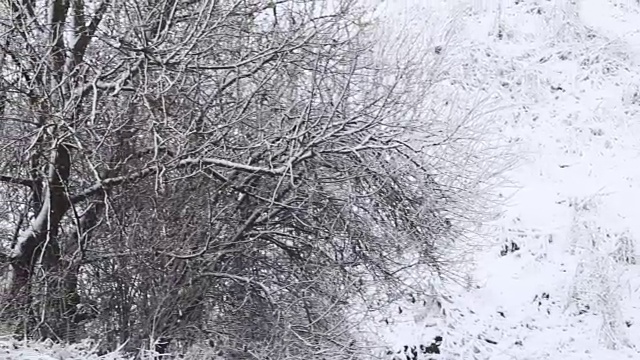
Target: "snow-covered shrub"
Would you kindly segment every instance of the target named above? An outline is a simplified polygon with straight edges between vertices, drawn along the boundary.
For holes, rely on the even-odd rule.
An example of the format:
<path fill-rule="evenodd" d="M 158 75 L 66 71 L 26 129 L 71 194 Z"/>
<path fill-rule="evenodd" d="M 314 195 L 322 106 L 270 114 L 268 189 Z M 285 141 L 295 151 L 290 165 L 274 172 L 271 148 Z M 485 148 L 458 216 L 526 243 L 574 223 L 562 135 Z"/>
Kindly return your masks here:
<path fill-rule="evenodd" d="M 570 245 L 570 251 L 572 255 L 578 253 L 582 250 L 594 250 L 602 240 L 600 232 L 601 230 L 596 223 L 597 215 L 597 208 L 600 201 L 599 196 L 595 195 L 582 199 L 573 198 L 569 201 L 569 205 L 573 210 L 573 217 L 569 235 Z"/>
<path fill-rule="evenodd" d="M 612 259 L 618 263 L 627 264 L 636 264 L 636 257 L 635 240 L 631 235 L 629 231 L 626 231 L 615 235 L 615 247 L 611 255 Z"/>
<path fill-rule="evenodd" d="M 621 305 L 621 300 L 619 292 L 619 279 L 620 273 L 616 263 L 608 254 L 592 253 L 580 262 L 576 270 L 574 282 L 570 296 L 568 307 L 575 316 L 587 314 L 591 316 L 597 316 L 602 320 L 599 332 L 599 340 L 606 348 L 615 349 L 627 345 L 627 338 L 624 323 L 620 309 Z"/>
<path fill-rule="evenodd" d="M 628 344 L 621 308 L 620 278 L 622 274 L 620 263 L 626 264 L 635 262 L 634 247 L 633 240 L 628 232 L 612 236 L 610 231 L 605 224 L 599 224 L 598 197 L 593 196 L 579 201 L 574 200 L 571 204 L 574 210 L 573 221 L 570 232 L 571 252 L 580 258 L 576 269 L 566 308 L 575 316 L 587 315 L 600 317 L 601 323 L 599 331 L 599 340 L 606 348 L 617 349 Z"/>

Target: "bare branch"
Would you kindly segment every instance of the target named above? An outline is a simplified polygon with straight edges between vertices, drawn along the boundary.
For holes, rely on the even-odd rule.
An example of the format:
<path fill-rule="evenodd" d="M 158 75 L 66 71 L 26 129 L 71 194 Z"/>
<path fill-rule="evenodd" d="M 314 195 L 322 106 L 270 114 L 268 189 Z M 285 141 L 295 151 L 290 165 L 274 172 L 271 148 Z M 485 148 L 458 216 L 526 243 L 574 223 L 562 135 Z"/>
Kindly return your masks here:
<path fill-rule="evenodd" d="M 308 152 L 293 158 L 286 165 L 271 169 L 238 163 L 222 159 L 210 158 L 192 159 L 192 158 L 179 161 L 173 168 L 177 169 L 192 166 L 218 166 L 224 168 L 233 169 L 242 172 L 273 176 L 278 176 L 286 174 L 295 163 L 309 158 L 313 156 L 312 152 Z M 86 189 L 80 193 L 70 198 L 71 203 L 76 203 L 84 200 L 102 190 L 116 186 L 121 184 L 133 182 L 151 175 L 161 172 L 164 168 L 159 166 L 153 166 L 129 175 L 105 179 L 98 183 Z"/>
<path fill-rule="evenodd" d="M 146 250 L 133 251 L 117 253 L 107 253 L 103 254 L 95 255 L 91 257 L 81 259 L 80 264 L 89 264 L 112 259 L 121 258 L 131 257 L 145 255 L 149 255 L 154 253 L 157 251 L 154 249 L 144 249 Z"/>
<path fill-rule="evenodd" d="M 139 59 L 125 71 L 119 75 L 117 79 L 112 81 L 107 81 L 99 80 L 100 76 L 91 82 L 86 82 L 74 90 L 74 94 L 75 98 L 81 98 L 87 95 L 93 90 L 111 91 L 111 96 L 116 95 L 121 91 L 135 92 L 136 88 L 129 86 L 125 86 L 126 82 L 138 73 L 143 62 L 143 59 Z"/>
<path fill-rule="evenodd" d="M 246 277 L 226 273 L 214 272 L 208 272 L 199 275 L 202 277 L 210 277 L 225 278 L 236 281 L 256 286 L 264 293 L 272 306 L 274 306 L 275 302 L 271 296 L 271 292 L 267 286 L 260 282 Z"/>
<path fill-rule="evenodd" d="M 208 236 L 205 244 L 202 249 L 194 253 L 188 254 L 181 254 L 167 253 L 165 254 L 174 258 L 182 260 L 191 259 L 202 256 L 206 252 L 208 251 L 210 243 L 212 237 Z"/>
<path fill-rule="evenodd" d="M 0 182 L 2 182 L 20 185 L 31 187 L 33 187 L 37 182 L 36 180 L 30 179 L 20 178 L 9 176 L 4 175 L 0 175 Z"/>

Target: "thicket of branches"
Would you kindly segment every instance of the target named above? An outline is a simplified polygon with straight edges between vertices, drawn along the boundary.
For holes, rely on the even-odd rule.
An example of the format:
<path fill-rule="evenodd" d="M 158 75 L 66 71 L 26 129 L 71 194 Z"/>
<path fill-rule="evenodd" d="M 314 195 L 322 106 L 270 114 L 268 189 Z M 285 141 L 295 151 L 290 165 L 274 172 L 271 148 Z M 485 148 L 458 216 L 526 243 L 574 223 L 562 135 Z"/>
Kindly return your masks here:
<path fill-rule="evenodd" d="M 213 348 L 242 352 L 260 359 L 350 357 L 359 351 L 344 311 L 355 298 L 366 302 L 367 286 L 392 287 L 402 269 L 426 264 L 438 274 L 447 245 L 461 234 L 467 190 L 458 185 L 479 184 L 481 174 L 443 174 L 433 166 L 430 149 L 456 142 L 458 128 L 435 134 L 417 109 L 416 74 L 409 61 L 395 63 L 379 57 L 364 12 L 349 1 L 283 0 L 10 0 L 1 7 L 0 78 L 0 180 L 1 260 L 6 274 L 0 315 L 3 325 L 24 336 L 73 342 L 86 337 L 99 337 L 107 350 L 126 342 L 127 349 L 183 350 L 196 343 L 208 342 Z"/>

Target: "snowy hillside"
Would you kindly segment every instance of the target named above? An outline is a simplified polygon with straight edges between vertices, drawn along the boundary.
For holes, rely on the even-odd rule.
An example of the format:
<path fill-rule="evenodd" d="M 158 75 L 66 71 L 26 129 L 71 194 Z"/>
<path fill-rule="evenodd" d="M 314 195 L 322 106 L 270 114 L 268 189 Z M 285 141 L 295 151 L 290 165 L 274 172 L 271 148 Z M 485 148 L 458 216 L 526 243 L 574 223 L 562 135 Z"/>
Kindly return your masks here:
<path fill-rule="evenodd" d="M 413 31 L 424 31 L 423 44 L 442 53 L 443 63 L 451 65 L 444 77 L 458 89 L 460 97 L 486 98 L 491 117 L 500 121 L 500 131 L 522 155 L 519 166 L 509 174 L 518 189 L 504 188 L 505 214 L 492 227 L 494 243 L 476 254 L 477 266 L 467 284 L 434 284 L 441 295 L 430 301 L 409 301 L 384 321 L 378 321 L 368 329 L 391 345 L 380 353 L 389 359 L 411 357 L 413 346 L 418 359 L 533 359 L 640 359 L 640 265 L 637 260 L 640 223 L 636 218 L 640 201 L 640 5 L 634 1 L 614 0 L 575 0 L 435 1 L 406 0 L 406 7 L 384 8 L 388 16 L 403 16 L 408 19 L 402 26 Z M 26 350 L 18 344 L 0 340 L 0 359 L 81 359 L 86 352 L 37 345 Z"/>
<path fill-rule="evenodd" d="M 445 6 L 408 6 L 413 14 L 439 12 L 441 28 L 450 23 L 456 49 L 448 49 L 453 75 L 467 94 L 481 93 L 492 100 L 497 116 L 503 124 L 502 131 L 522 152 L 521 165 L 509 174 L 519 187 L 516 192 L 505 189 L 505 196 L 511 194 L 503 217 L 495 223 L 495 245 L 477 255 L 477 267 L 469 290 L 448 288 L 449 295 L 434 303 L 442 306 L 407 302 L 408 310 L 396 314 L 376 331 L 393 344 L 388 356 L 404 359 L 404 345 L 410 358 L 414 345 L 419 358 L 462 359 L 640 359 L 640 279 L 640 272 L 636 260 L 640 224 L 637 220 L 640 176 L 640 113 L 640 5 L 632 1 L 606 0 L 509 0 L 500 3 L 463 1 Z M 438 356 L 425 348 L 433 343 L 436 336 L 444 338 Z"/>

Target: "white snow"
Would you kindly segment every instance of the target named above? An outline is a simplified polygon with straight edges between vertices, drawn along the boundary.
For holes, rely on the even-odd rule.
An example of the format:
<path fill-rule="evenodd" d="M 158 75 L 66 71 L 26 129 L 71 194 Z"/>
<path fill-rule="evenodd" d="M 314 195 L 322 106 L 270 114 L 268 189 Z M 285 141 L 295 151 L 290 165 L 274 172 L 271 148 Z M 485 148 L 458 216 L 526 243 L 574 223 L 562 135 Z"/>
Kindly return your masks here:
<path fill-rule="evenodd" d="M 13 340 L 10 336 L 0 336 L 0 360 L 125 360 L 121 357 L 116 352 L 100 356 L 95 355 L 95 346 L 91 342 L 87 341 L 72 345 L 59 345 L 49 341 L 41 342 L 26 342 Z"/>
<path fill-rule="evenodd" d="M 442 359 L 640 359 L 640 268 L 635 262 L 640 225 L 636 218 L 640 194 L 640 5 L 635 1 L 611 0 L 515 0 L 488 2 L 461 0 L 456 2 L 403 2 L 413 19 L 442 19 L 434 28 L 440 28 L 448 21 L 458 23 L 453 49 L 449 50 L 452 80 L 464 84 L 464 90 L 469 96 L 481 92 L 493 100 L 504 136 L 522 152 L 522 162 L 509 175 L 518 185 L 518 190 L 504 189 L 504 195 L 514 195 L 506 202 L 504 215 L 492 228 L 495 244 L 476 255 L 477 264 L 470 287 L 442 286 L 451 301 L 442 301 L 443 309 L 410 303 L 402 314 L 394 313 L 388 326 L 382 323 L 370 329 L 387 341 L 394 352 L 407 345 L 429 344 L 436 335 L 443 336 L 442 354 L 431 357 Z M 504 242 L 516 242 L 521 249 L 501 257 L 500 251 Z"/>

